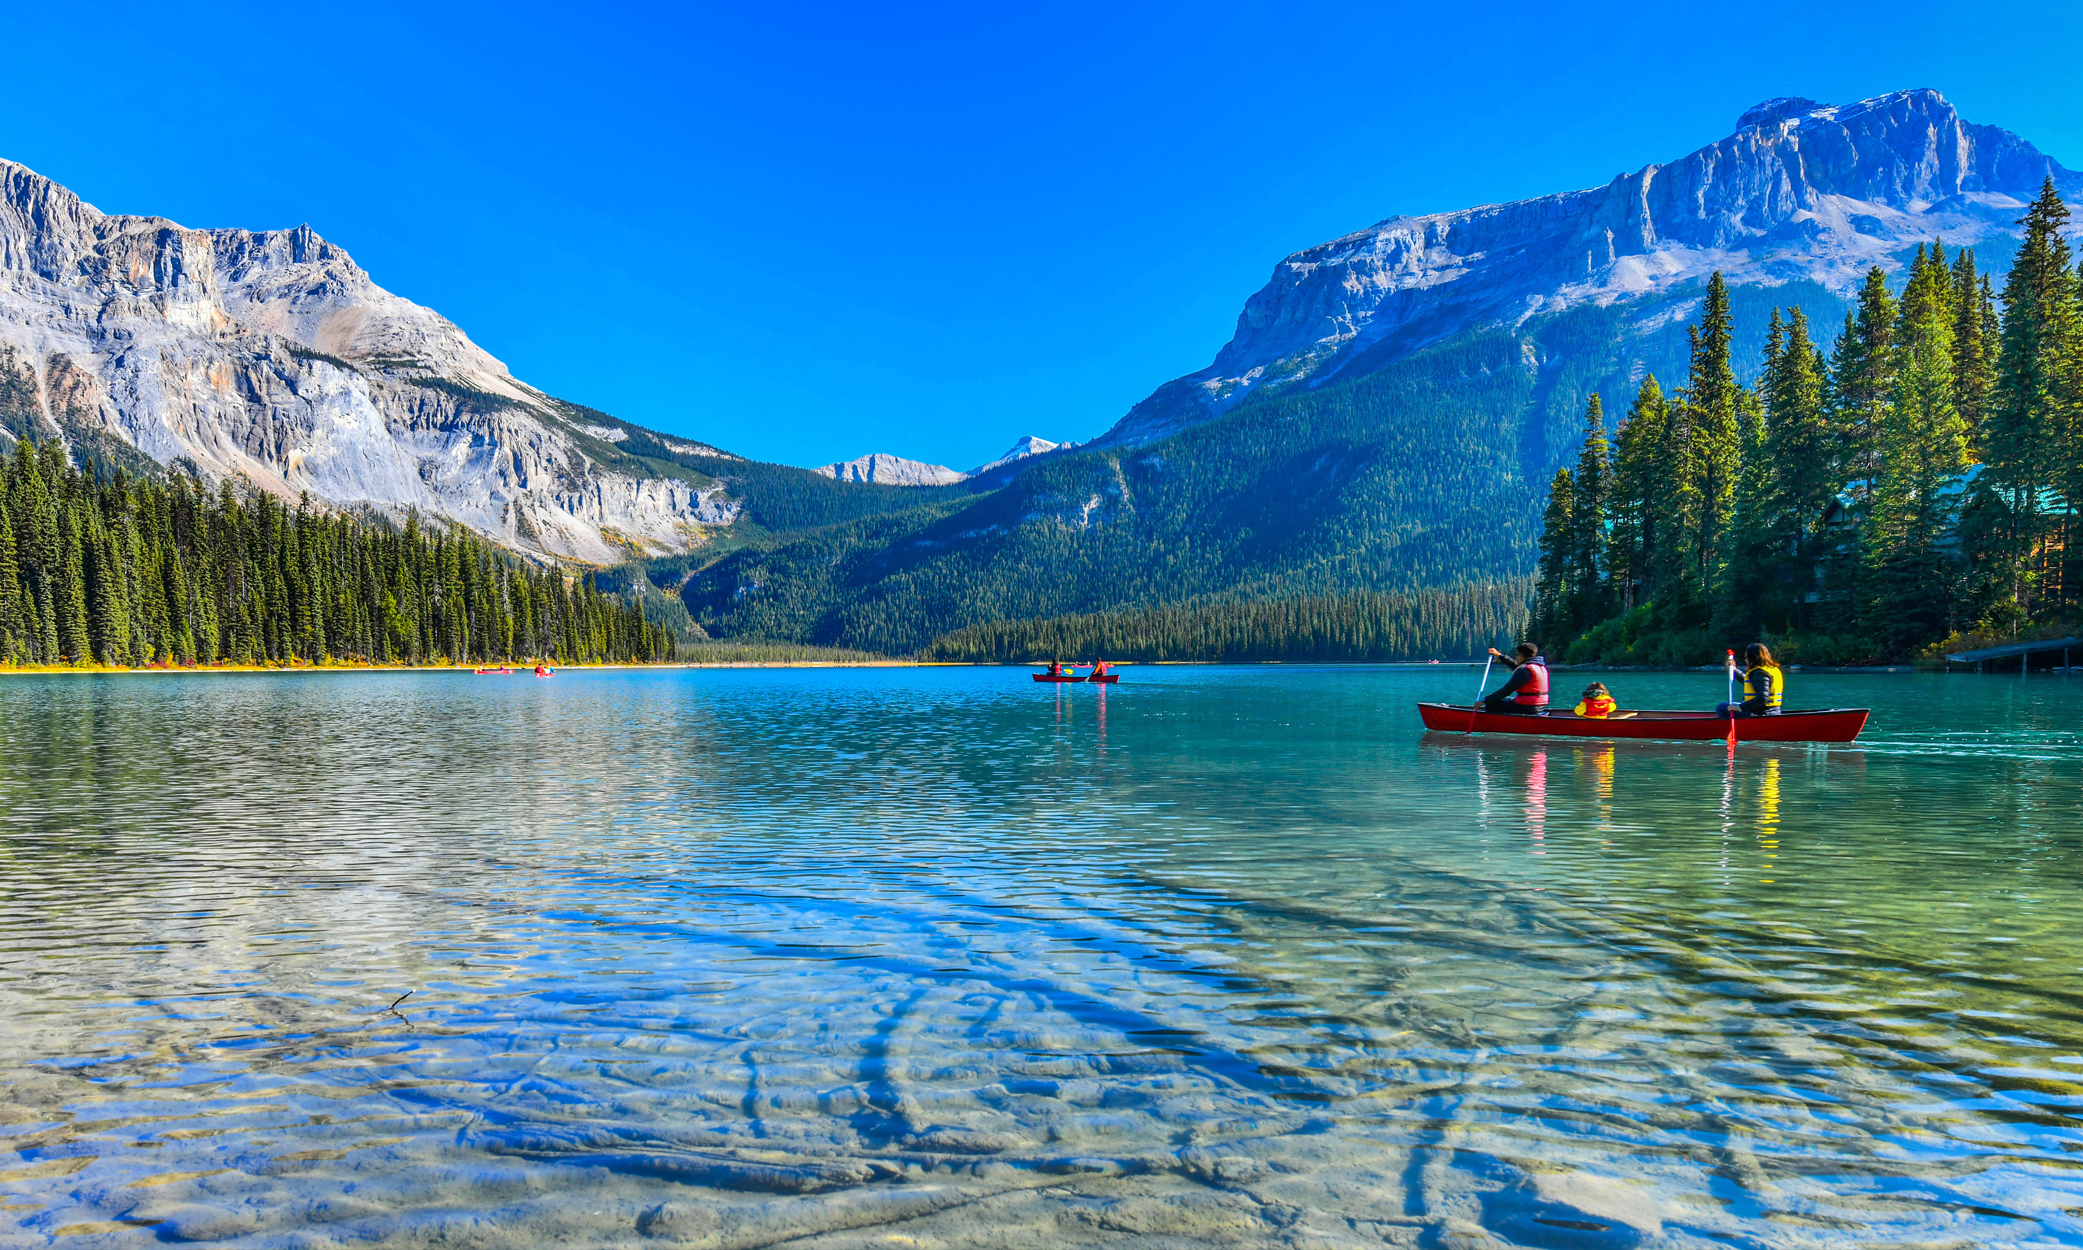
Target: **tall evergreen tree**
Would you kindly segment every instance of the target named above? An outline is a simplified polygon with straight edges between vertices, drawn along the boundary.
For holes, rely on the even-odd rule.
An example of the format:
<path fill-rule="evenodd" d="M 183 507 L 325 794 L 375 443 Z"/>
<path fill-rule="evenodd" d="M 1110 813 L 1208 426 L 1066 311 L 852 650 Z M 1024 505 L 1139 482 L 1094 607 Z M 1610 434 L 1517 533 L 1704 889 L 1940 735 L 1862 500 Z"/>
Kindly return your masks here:
<path fill-rule="evenodd" d="M 1709 278 L 1700 321 L 1690 334 L 1691 362 L 1684 402 L 1687 412 L 1686 471 L 1696 479 L 1697 515 L 1691 518 L 1696 530 L 1692 543 L 1698 565 L 1695 577 L 1702 588 L 1714 580 L 1725 554 L 1721 548 L 1733 509 L 1742 451 L 1744 395 L 1735 378 L 1733 362 L 1733 324 L 1725 281 L 1718 271 Z"/>
<path fill-rule="evenodd" d="M 1568 626 L 1571 558 L 1576 545 L 1571 525 L 1574 508 L 1574 491 L 1571 471 L 1565 467 L 1558 470 L 1551 484 L 1539 549 L 1535 607 L 1532 616 L 1532 627 L 1537 638 L 1561 641 L 1559 632 Z"/>
<path fill-rule="evenodd" d="M 1996 502 L 2001 503 L 2007 524 L 1983 531 L 1982 542 L 1998 544 L 1997 560 L 2008 571 L 2008 596 L 2025 617 L 2042 610 L 2038 592 L 2054 569 L 2048 557 L 2050 543 L 2061 543 L 2066 508 L 2047 497 L 2067 483 L 2070 456 L 2067 413 L 2074 385 L 2076 324 L 2075 278 L 2063 229 L 2070 215 L 2049 178 L 2022 220 L 2024 236 L 2004 288 L 2002 325 L 1995 386 L 1982 448 Z"/>
<path fill-rule="evenodd" d="M 1647 375 L 1618 431 L 1609 492 L 1609 512 L 1613 521 L 1607 557 L 1613 591 L 1620 610 L 1627 613 L 1654 596 L 1654 574 L 1660 558 L 1658 516 L 1662 509 L 1669 443 L 1668 406 L 1655 376 Z"/>
<path fill-rule="evenodd" d="M 1605 575 L 1608 512 L 1612 477 L 1601 397 L 1594 392 L 1587 402 L 1583 442 L 1574 476 L 1570 525 L 1571 542 L 1568 605 L 1562 632 L 1550 635 L 1555 645 L 1610 614 L 1610 589 Z"/>

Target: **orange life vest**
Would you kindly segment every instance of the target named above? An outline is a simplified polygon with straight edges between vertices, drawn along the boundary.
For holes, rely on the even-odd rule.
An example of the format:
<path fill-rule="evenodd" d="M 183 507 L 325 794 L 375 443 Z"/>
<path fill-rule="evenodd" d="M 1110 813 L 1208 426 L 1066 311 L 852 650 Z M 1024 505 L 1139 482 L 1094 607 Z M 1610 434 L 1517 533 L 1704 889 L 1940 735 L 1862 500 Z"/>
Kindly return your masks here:
<path fill-rule="evenodd" d="M 1522 706 L 1545 707 L 1549 701 L 1549 673 L 1543 658 L 1536 657 L 1526 662 L 1525 667 L 1531 670 L 1530 679 L 1526 685 L 1515 691 L 1509 697 L 1509 701 Z"/>
<path fill-rule="evenodd" d="M 1617 704 L 1608 694 L 1603 696 L 1588 696 L 1574 708 L 1576 716 L 1592 718 L 1607 718 L 1616 710 Z"/>

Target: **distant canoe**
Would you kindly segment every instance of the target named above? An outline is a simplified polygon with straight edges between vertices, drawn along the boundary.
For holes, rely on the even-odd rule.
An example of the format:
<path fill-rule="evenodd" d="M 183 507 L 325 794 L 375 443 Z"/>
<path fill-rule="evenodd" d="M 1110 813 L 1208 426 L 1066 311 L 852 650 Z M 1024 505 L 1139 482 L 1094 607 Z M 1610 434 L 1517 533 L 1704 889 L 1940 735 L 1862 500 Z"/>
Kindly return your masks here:
<path fill-rule="evenodd" d="M 473 670 L 474 675 L 512 675 L 512 669 L 503 666 L 498 668 L 477 668 Z"/>
<path fill-rule="evenodd" d="M 1568 712 L 1539 715 L 1496 714 L 1465 706 L 1425 703 L 1418 704 L 1425 728 L 1437 731 L 1623 739 L 1727 741 L 1731 720 L 1713 712 L 1644 710 L 1624 719 L 1578 717 Z M 1737 742 L 1853 742 L 1865 726 L 1871 709 L 1833 709 L 1784 712 L 1778 716 L 1740 717 L 1733 722 Z"/>

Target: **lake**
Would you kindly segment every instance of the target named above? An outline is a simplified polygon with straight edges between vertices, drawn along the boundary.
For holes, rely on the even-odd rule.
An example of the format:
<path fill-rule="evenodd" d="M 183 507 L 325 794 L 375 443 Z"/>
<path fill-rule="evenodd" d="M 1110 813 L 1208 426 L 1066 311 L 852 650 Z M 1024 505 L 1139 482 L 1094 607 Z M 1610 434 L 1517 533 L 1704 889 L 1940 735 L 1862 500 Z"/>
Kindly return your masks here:
<path fill-rule="evenodd" d="M 2083 677 L 1792 675 L 1789 706 L 1874 706 L 1869 732 L 1853 747 L 1507 741 L 1422 733 L 1413 703 L 1472 695 L 1471 669 L 1128 667 L 1118 688 L 1035 686 L 1020 669 L 566 671 L 549 681 L 434 672 L 10 677 L 0 694 L 0 1245 L 762 1246 L 1418 1245 L 1620 1246 L 2077 1245 L 2083 1234 Z M 1726 695 L 1719 674 L 1608 674 L 1621 706 L 1711 706 Z"/>

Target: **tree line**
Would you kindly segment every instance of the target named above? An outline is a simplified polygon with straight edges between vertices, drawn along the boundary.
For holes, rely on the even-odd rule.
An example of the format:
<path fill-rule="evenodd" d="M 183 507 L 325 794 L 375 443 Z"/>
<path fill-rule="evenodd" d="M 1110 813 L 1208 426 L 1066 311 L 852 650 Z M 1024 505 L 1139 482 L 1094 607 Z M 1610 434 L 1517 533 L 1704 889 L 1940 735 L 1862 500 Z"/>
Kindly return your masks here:
<path fill-rule="evenodd" d="M 1790 656 L 1820 663 L 1905 657 L 1959 635 L 2001 638 L 2074 619 L 2083 583 L 2067 538 L 2083 486 L 2083 282 L 2062 232 L 2070 214 L 2049 180 L 2022 220 L 2023 241 L 1999 295 L 1968 248 L 1948 258 L 1941 242 L 1917 247 L 1899 295 L 1875 265 L 1826 353 L 1800 308 L 1772 311 L 1762 368 L 1752 387 L 1736 383 L 1727 287 L 1718 272 L 1709 281 L 1699 322 L 1691 327 L 1687 384 L 1669 394 L 1647 376 L 1610 443 L 1600 396 L 1589 399 L 1579 460 L 1554 475 L 1545 509 L 1531 627 L 1556 658 L 1684 665 L 1718 657 L 1722 648 L 1765 636 Z"/>
<path fill-rule="evenodd" d="M 1471 657 L 1516 638 L 1524 626 L 1529 578 L 1504 583 L 1402 593 L 1363 592 L 1271 600 L 1231 601 L 1122 610 L 975 625 L 943 636 L 921 650 L 919 658 L 954 661 L 1042 662 L 1051 660 L 1224 661 L 1378 661 Z"/>
<path fill-rule="evenodd" d="M 262 492 L 243 499 L 227 481 L 213 494 L 186 477 L 162 480 L 83 471 L 70 463 L 56 441 L 21 438 L 8 459 L 0 486 L 0 664 L 277 665 L 348 660 L 374 664 L 657 661 L 675 657 L 673 633 L 646 620 L 641 605 L 601 591 L 589 577 L 575 582 L 558 569 L 536 569 L 460 529 L 428 529 L 411 516 L 402 528 L 285 504 Z"/>

